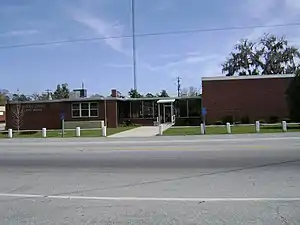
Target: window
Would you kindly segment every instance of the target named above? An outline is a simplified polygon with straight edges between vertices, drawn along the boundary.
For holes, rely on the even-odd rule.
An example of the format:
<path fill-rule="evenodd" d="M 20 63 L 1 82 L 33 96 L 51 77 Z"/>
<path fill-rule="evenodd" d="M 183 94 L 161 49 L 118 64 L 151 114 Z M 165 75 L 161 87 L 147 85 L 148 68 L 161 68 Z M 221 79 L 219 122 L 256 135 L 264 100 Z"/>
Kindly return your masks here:
<path fill-rule="evenodd" d="M 85 102 L 83 103 L 73 103 L 72 106 L 72 116 L 73 118 L 90 117 L 98 117 L 98 103 L 91 103 Z"/>
<path fill-rule="evenodd" d="M 187 116 L 192 117 L 200 117 L 201 115 L 201 99 L 188 99 L 188 111 L 189 115 Z"/>
<path fill-rule="evenodd" d="M 143 101 L 143 118 L 152 118 L 154 117 L 153 113 L 154 109 L 154 102 L 152 101 Z"/>

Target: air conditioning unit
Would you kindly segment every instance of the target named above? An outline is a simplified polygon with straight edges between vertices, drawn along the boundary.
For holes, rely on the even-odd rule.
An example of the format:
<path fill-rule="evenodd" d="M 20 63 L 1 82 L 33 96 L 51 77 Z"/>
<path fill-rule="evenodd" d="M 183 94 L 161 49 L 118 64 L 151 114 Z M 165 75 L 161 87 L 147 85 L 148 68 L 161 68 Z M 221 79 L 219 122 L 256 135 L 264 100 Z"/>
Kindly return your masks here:
<path fill-rule="evenodd" d="M 87 96 L 87 89 L 76 89 L 74 90 L 73 91 L 75 99 L 76 98 L 86 98 Z"/>

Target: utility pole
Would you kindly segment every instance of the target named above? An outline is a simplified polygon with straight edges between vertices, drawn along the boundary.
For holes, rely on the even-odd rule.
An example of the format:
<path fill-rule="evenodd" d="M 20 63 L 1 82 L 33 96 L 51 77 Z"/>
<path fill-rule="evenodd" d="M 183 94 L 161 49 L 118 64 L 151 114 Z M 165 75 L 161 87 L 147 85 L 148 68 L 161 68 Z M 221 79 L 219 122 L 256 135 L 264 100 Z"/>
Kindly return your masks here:
<path fill-rule="evenodd" d="M 132 31 L 132 52 L 133 68 L 133 72 L 134 86 L 134 90 L 138 91 L 137 90 L 137 85 L 136 68 L 136 49 L 135 32 L 135 0 L 131 0 L 131 13 Z"/>
<path fill-rule="evenodd" d="M 181 78 L 179 77 L 177 77 L 177 94 L 179 98 L 181 95 Z"/>

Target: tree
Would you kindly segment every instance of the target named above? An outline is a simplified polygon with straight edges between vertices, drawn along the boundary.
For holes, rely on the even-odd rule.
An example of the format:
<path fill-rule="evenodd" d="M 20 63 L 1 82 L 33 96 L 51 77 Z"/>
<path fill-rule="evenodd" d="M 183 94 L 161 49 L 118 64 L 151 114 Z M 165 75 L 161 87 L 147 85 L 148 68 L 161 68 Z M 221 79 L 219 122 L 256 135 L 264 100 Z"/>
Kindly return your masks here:
<path fill-rule="evenodd" d="M 186 96 L 191 97 L 199 96 L 200 95 L 200 91 L 197 91 L 199 90 L 195 87 L 191 86 L 188 88 L 183 88 L 183 89 L 181 93 L 182 96 Z"/>
<path fill-rule="evenodd" d="M 58 84 L 56 89 L 53 94 L 53 99 L 68 99 L 70 95 L 70 91 L 68 87 L 68 84 L 66 83 L 62 84 Z"/>
<path fill-rule="evenodd" d="M 298 49 L 294 47 L 288 45 L 288 41 L 283 37 L 278 37 L 269 34 L 265 34 L 257 43 L 247 40 L 242 40 L 234 47 L 234 51 L 230 53 L 229 57 L 222 66 L 222 72 L 226 74 L 226 76 L 241 75 L 275 74 L 281 74 L 294 73 L 299 66 L 297 62 L 300 58 L 300 54 Z"/>
<path fill-rule="evenodd" d="M 89 97 L 91 98 L 104 98 L 104 96 L 99 94 L 94 94 Z"/>
<path fill-rule="evenodd" d="M 129 97 L 132 98 L 141 98 L 144 96 L 140 94 L 140 92 L 139 94 L 137 90 L 133 89 L 131 89 L 128 93 Z"/>
<path fill-rule="evenodd" d="M 292 81 L 286 92 L 287 94 L 288 103 L 290 111 L 290 116 L 292 120 L 296 122 L 300 122 L 300 70 L 298 70 L 297 69 L 295 78 Z"/>
<path fill-rule="evenodd" d="M 29 96 L 24 95 L 26 94 L 20 94 L 19 91 L 18 92 L 13 94 L 12 97 L 12 101 L 17 102 L 22 102 L 31 101 L 31 97 Z"/>
<path fill-rule="evenodd" d="M 147 98 L 151 98 L 156 97 L 151 93 L 147 93 L 145 97 Z"/>
<path fill-rule="evenodd" d="M 51 98 L 53 94 L 51 92 L 47 93 L 38 94 L 40 93 L 34 93 L 31 95 L 31 99 L 35 101 L 40 101 L 49 100 L 49 96 L 51 100 Z"/>
<path fill-rule="evenodd" d="M 19 134 L 20 128 L 21 128 L 23 124 L 23 120 L 24 114 L 25 112 L 23 107 L 20 101 L 17 102 L 17 103 L 13 105 L 12 110 L 12 124 L 15 129 L 17 129 L 17 130 Z"/>
<path fill-rule="evenodd" d="M 158 97 L 169 97 L 169 96 L 166 90 L 162 90 Z"/>
<path fill-rule="evenodd" d="M 9 91 L 5 89 L 0 89 L 0 105 L 5 105 L 5 104 L 9 98 Z"/>

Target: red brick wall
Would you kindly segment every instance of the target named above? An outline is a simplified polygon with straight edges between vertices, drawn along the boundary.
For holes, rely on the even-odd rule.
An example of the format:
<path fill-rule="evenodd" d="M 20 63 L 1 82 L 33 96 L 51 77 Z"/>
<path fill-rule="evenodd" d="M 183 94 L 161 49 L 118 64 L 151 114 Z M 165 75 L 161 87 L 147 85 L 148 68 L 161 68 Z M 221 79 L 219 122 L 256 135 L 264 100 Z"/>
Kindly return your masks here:
<path fill-rule="evenodd" d="M 61 129 L 61 120 L 60 118 L 61 112 L 64 112 L 65 117 L 65 121 L 84 121 L 93 120 L 91 121 L 100 120 L 104 120 L 105 115 L 105 111 L 104 100 L 98 101 L 99 108 L 98 113 L 98 117 L 88 118 L 72 118 L 71 109 L 72 102 L 56 102 L 34 103 L 35 102 L 21 104 L 24 108 L 26 112 L 24 114 L 23 121 L 22 125 L 20 129 L 25 130 L 41 130 L 42 128 L 53 129 Z M 107 123 L 108 127 L 118 127 L 117 112 L 117 107 L 116 100 L 107 100 Z M 15 123 L 12 116 L 13 111 L 16 104 L 11 103 L 7 105 L 6 112 L 7 117 L 6 126 L 7 129 L 11 128 L 16 129 Z"/>
<path fill-rule="evenodd" d="M 203 93 L 202 97 L 203 101 L 203 105 L 207 110 L 207 114 L 206 118 L 208 123 L 213 123 L 225 117 L 223 116 L 233 116 L 237 122 L 241 117 L 248 116 L 252 122 L 259 119 L 267 119 L 271 116 L 276 116 L 280 118 L 284 118 L 289 116 L 285 93 L 286 90 L 292 78 L 288 77 L 276 78 L 244 79 L 213 80 L 203 80 L 202 83 Z"/>
<path fill-rule="evenodd" d="M 115 100 L 108 100 L 106 101 L 107 113 L 107 127 L 118 127 L 117 108 L 117 101 Z"/>

